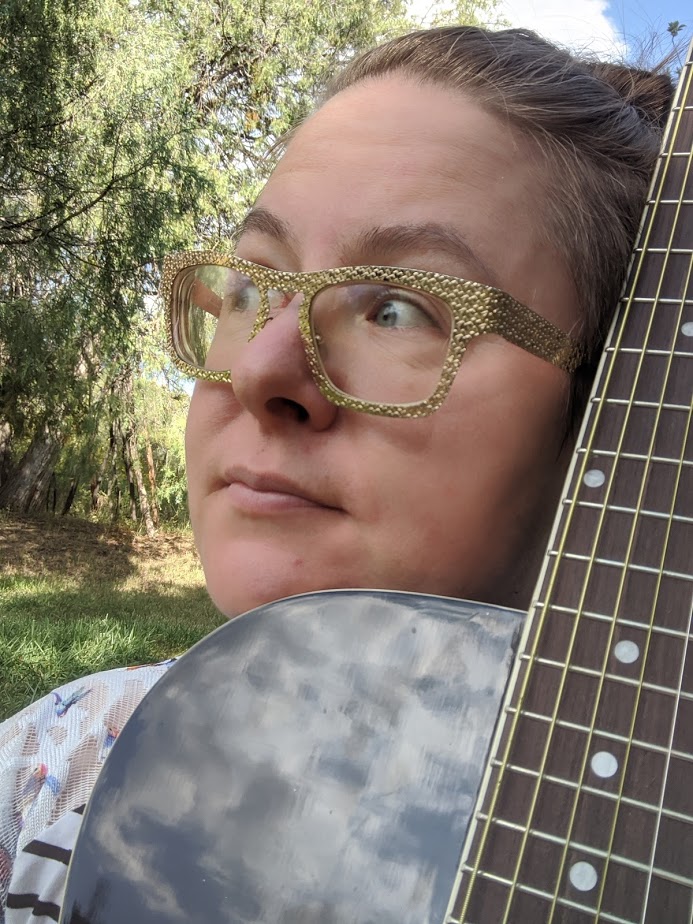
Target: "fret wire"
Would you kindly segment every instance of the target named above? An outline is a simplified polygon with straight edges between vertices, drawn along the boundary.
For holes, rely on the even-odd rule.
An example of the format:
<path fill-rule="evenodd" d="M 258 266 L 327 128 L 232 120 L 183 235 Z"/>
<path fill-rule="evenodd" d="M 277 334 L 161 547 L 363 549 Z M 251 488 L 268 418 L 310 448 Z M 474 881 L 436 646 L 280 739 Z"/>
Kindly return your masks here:
<path fill-rule="evenodd" d="M 520 709 L 506 708 L 505 714 L 514 714 L 511 731 L 501 767 L 501 774 L 508 763 L 509 749 L 517 727 L 517 721 L 520 715 L 527 715 L 547 721 L 550 725 L 550 732 L 543 750 L 540 771 L 537 775 L 537 783 L 535 787 L 530 809 L 529 818 L 533 817 L 541 781 L 544 776 L 544 769 L 553 730 L 556 726 L 574 728 L 587 733 L 588 739 L 584 752 L 582 767 L 580 773 L 580 783 L 577 788 L 578 793 L 580 791 L 592 737 L 601 690 L 601 683 L 595 702 L 591 724 L 586 727 L 580 726 L 576 723 L 570 723 L 557 719 L 557 708 L 563 693 L 567 670 L 564 670 L 562 677 L 553 714 L 550 718 Z M 510 889 L 510 894 L 506 903 L 506 910 L 503 924 L 507 924 L 508 917 L 514 889 L 517 884 L 520 863 L 525 853 L 530 826 L 528 825 L 524 830 L 513 879 L 514 884 Z M 520 656 L 516 660 L 516 666 L 519 667 L 523 660 L 532 662 L 538 660 L 536 653 L 545 615 L 548 610 L 548 606 L 544 606 L 542 610 L 531 656 L 524 655 L 524 644 L 520 646 Z M 633 713 L 630 738 L 624 738 L 618 735 L 605 733 L 600 730 L 600 736 L 622 741 L 629 751 L 631 745 L 640 743 L 633 736 L 635 717 L 637 713 L 638 697 Z M 556 904 L 561 902 L 557 891 L 561 881 L 566 858 L 568 841 L 566 841 L 566 846 L 563 852 L 559 873 L 557 877 L 557 888 L 553 898 L 549 920 L 553 920 Z M 483 848 L 483 844 L 490 829 L 488 823 L 484 828 L 481 847 L 477 851 L 477 859 L 475 864 L 472 878 L 479 873 L 480 858 Z M 581 608 L 584 598 L 584 588 L 570 641 L 568 657 L 571 655 L 577 626 L 580 618 Z M 464 920 L 464 915 L 468 906 L 472 887 L 470 883 L 467 893 L 460 920 Z M 610 649 L 615 624 L 615 620 L 609 620 L 611 626 L 610 639 L 606 647 L 605 659 Z M 489 817 L 492 818 L 499 789 L 498 785 L 494 793 Z M 523 688 L 520 698 L 522 703 L 530 672 L 528 669 L 525 673 Z M 572 832 L 577 802 L 577 797 L 573 805 L 569 827 Z M 643 658 L 643 673 L 649 646 L 649 639 L 648 637 Z M 601 902 L 606 874 L 604 872 L 598 900 Z M 615 817 L 610 842 L 612 844 L 616 821 Z M 499 723 L 499 728 L 505 725 L 504 721 Z M 603 683 L 605 671 L 603 675 L 599 674 Z M 623 781 L 625 775 L 624 771 L 620 777 Z M 619 597 L 623 586 L 621 582 Z M 496 753 L 494 747 L 491 753 Z M 640 502 L 642 498 L 642 486 L 641 493 Z M 550 594 L 546 599 L 550 599 Z"/>
<path fill-rule="evenodd" d="M 679 318 L 686 313 L 685 309 L 688 304 L 693 305 L 693 299 L 687 298 L 693 271 L 693 258 L 689 263 L 682 286 L 680 299 L 664 298 L 662 290 L 665 274 L 669 267 L 669 259 L 671 255 L 671 247 L 672 239 L 670 236 L 668 252 L 663 258 L 660 278 L 652 298 L 647 299 L 640 295 L 638 285 L 634 284 L 629 301 L 629 308 L 635 303 L 645 303 L 653 310 L 657 307 L 665 306 L 670 307 L 676 306 L 679 311 Z M 652 324 L 648 328 L 648 333 L 642 344 L 643 351 L 651 356 L 655 351 L 648 351 L 649 336 Z M 691 169 L 690 158 L 685 162 L 686 172 L 685 182 Z M 689 355 L 689 350 L 683 347 L 682 351 L 684 356 Z M 623 351 L 622 337 L 619 337 L 619 348 Z M 674 356 L 680 355 L 680 350 L 674 350 Z M 607 344 L 606 350 L 612 349 L 611 345 Z M 675 221 L 671 232 L 673 237 Z M 678 219 L 678 207 L 676 217 Z M 670 317 L 668 312 L 666 318 Z"/>
<path fill-rule="evenodd" d="M 681 465 L 684 467 L 693 467 L 693 460 L 688 460 L 672 459 L 668 457 L 655 455 L 649 456 L 632 452 L 624 452 L 618 453 L 613 450 L 593 449 L 588 452 L 585 448 L 577 451 L 577 455 L 589 455 L 595 457 L 602 457 L 616 459 L 624 459 L 638 461 L 662 463 L 676 465 Z"/>
<path fill-rule="evenodd" d="M 693 826 L 693 816 L 667 809 L 658 807 L 646 802 L 627 796 L 621 796 L 620 800 L 622 804 L 654 814 L 660 813 L 662 817 L 682 822 Z M 582 792 L 601 797 L 610 802 L 615 802 L 619 800 L 619 794 L 587 785 L 582 786 L 578 783 L 553 774 L 544 774 L 543 780 L 562 786 L 573 791 L 578 789 Z M 539 776 L 537 771 L 510 763 L 507 768 L 519 775 L 535 778 Z M 485 820 L 487 816 L 485 812 L 478 812 L 475 817 Z M 499 761 L 492 761 L 492 767 L 500 767 Z M 666 750 L 662 745 L 662 751 Z"/>
<path fill-rule="evenodd" d="M 663 626 L 655 625 L 651 627 L 653 635 L 664 635 L 678 638 L 685 642 L 689 639 L 688 633 L 681 630 Z M 619 617 L 616 623 L 620 626 L 639 629 L 647 629 L 649 624 L 630 619 L 623 617 Z M 614 617 L 594 611 L 583 609 L 582 616 L 591 619 L 597 620 L 603 622 L 611 622 Z M 551 604 L 553 610 L 574 616 L 578 614 L 573 608 L 556 604 Z M 537 605 L 544 605 L 542 602 Z"/>
<path fill-rule="evenodd" d="M 668 753 L 666 746 L 660 745 L 634 737 L 630 739 L 623 735 L 603 729 L 594 729 L 589 725 L 585 725 L 560 718 L 553 724 L 557 727 L 580 732 L 587 735 L 594 730 L 599 737 L 614 741 L 624 745 L 631 743 L 641 749 L 664 755 Z M 517 715 L 542 722 L 546 724 L 551 724 L 551 717 L 529 710 L 521 709 Z M 689 762 L 693 759 L 687 752 L 672 750 L 671 756 Z M 509 766 L 508 762 L 503 766 Z M 544 774 L 539 774 L 542 778 Z"/>
<path fill-rule="evenodd" d="M 632 300 L 633 304 L 646 306 L 654 309 L 656 307 L 663 305 L 668 307 L 680 304 L 682 299 L 666 297 L 655 298 L 641 295 L 635 295 Z M 693 299 L 683 296 L 684 307 L 693 304 Z M 637 350 L 637 348 L 623 348 L 621 352 L 627 352 L 631 349 Z M 607 352 L 614 348 L 608 347 Z M 669 351 L 662 350 L 663 354 Z"/>
<path fill-rule="evenodd" d="M 605 506 L 611 512 L 630 515 L 637 515 L 645 519 L 668 519 L 667 514 L 659 510 L 642 509 L 638 512 L 635 507 L 618 504 L 609 504 L 605 505 L 597 501 L 591 501 L 582 499 L 578 500 L 565 497 L 561 503 L 563 508 L 576 507 L 577 509 L 594 510 L 598 510 Z M 674 514 L 671 518 L 674 522 L 678 522 L 686 524 L 693 524 L 693 517 L 688 516 L 681 514 Z"/>
<path fill-rule="evenodd" d="M 487 872 L 481 869 L 481 860 L 491 824 L 486 824 L 481 832 L 480 845 L 476 848 L 474 864 L 471 870 L 466 863 L 467 855 L 472 845 L 473 824 L 470 820 L 466 837 L 451 894 L 446 917 L 452 919 L 452 910 L 461 888 L 464 869 L 471 871 L 470 882 L 467 886 L 462 906 L 457 924 L 464 922 L 471 898 L 474 881 L 477 875 L 486 876 Z M 510 720 L 510 728 L 504 750 L 503 763 L 506 765 L 510 747 L 516 733 L 519 712 L 506 704 L 498 717 L 488 754 L 496 754 L 500 749 L 507 721 Z M 477 795 L 477 804 L 484 805 L 490 786 L 492 769 L 490 761 L 487 761 Z M 508 694 L 518 687 L 519 675 L 521 664 L 520 659 L 516 657 L 513 662 L 507 685 Z M 517 652 L 523 651 L 528 643 L 532 627 L 530 619 L 525 619 Z M 490 811 L 492 815 L 499 793 L 499 786 L 495 785 L 490 797 Z M 528 678 L 524 676 L 519 700 L 522 701 Z"/>
<path fill-rule="evenodd" d="M 686 412 L 688 409 L 688 405 L 682 404 L 675 404 L 652 401 L 646 401 L 621 398 L 603 398 L 602 403 L 607 406 L 617 406 L 626 407 L 629 411 L 632 407 L 637 408 L 654 409 L 668 411 L 681 411 Z M 673 359 L 673 354 L 669 354 Z M 624 420 L 624 428 L 626 422 Z"/>
<path fill-rule="evenodd" d="M 626 687 L 638 687 L 651 692 L 661 693 L 668 696 L 677 696 L 686 701 L 693 701 L 693 693 L 684 692 L 647 681 L 640 683 L 636 677 L 625 677 L 609 672 L 604 673 L 594 668 L 589 668 L 584 666 L 538 656 L 533 663 L 565 670 L 573 674 L 590 677 L 602 677 L 606 680 L 618 683 Z M 530 660 L 528 655 L 521 655 L 520 658 L 529 664 Z"/>
<path fill-rule="evenodd" d="M 637 247 L 633 250 L 635 254 L 644 255 L 649 254 L 680 255 L 690 256 L 693 255 L 693 249 L 686 248 L 645 246 L 646 247 Z"/>
<path fill-rule="evenodd" d="M 606 457 L 614 459 L 628 459 L 638 461 L 650 461 L 667 463 L 674 465 L 693 466 L 693 459 L 672 458 L 668 456 L 659 456 L 655 454 L 649 455 L 628 450 L 622 450 L 620 453 L 615 450 L 596 447 L 581 447 L 576 450 L 576 455 L 581 457 L 585 456 Z"/>
<path fill-rule="evenodd" d="M 551 899 L 550 894 L 540 889 L 518 881 L 514 886 L 518 891 L 547 900 Z M 561 906 L 574 910 L 594 913 L 594 909 L 590 906 L 577 902 L 566 897 L 559 897 L 558 902 Z M 639 924 L 637 922 L 603 910 L 600 915 L 600 921 L 610 922 L 610 924 Z M 511 881 L 506 878 L 496 874 L 479 870 L 477 874 L 479 878 L 497 883 L 507 887 L 511 886 Z M 446 918 L 446 924 L 460 924 L 462 916 L 458 919 L 450 915 Z M 461 868 L 467 872 L 474 872 L 469 866 L 465 865 Z"/>
<path fill-rule="evenodd" d="M 580 841 L 570 841 L 568 846 L 585 854 L 603 860 L 607 864 L 612 860 L 629 869 L 646 874 L 650 873 L 651 866 L 641 862 L 624 856 L 620 854 L 614 854 L 584 843 Z M 693 879 L 659 867 L 654 867 L 654 873 L 668 881 L 685 886 L 693 886 Z M 565 838 L 533 828 L 529 830 L 530 837 L 559 846 L 565 846 Z M 522 832 L 526 829 L 519 823 L 493 817 L 489 820 L 491 824 L 511 831 Z"/>
<path fill-rule="evenodd" d="M 518 879 L 521 862 L 525 854 L 529 830 L 536 811 L 537 802 L 554 730 L 557 724 L 559 707 L 563 697 L 568 673 L 565 669 L 561 676 L 550 721 L 549 730 L 542 751 L 538 778 L 530 800 L 527 827 L 523 834 L 513 876 L 514 882 Z M 570 525 L 575 507 L 570 507 L 567 514 L 549 583 L 547 594 L 547 601 L 551 599 L 557 572 L 557 564 L 564 552 Z M 574 648 L 577 631 L 580 621 L 580 612 L 584 604 L 587 585 L 586 580 L 581 591 L 577 614 L 572 627 L 568 644 L 566 659 L 570 661 Z M 547 614 L 549 607 L 545 606 L 541 612 L 533 641 L 530 661 L 535 661 Z M 567 844 L 561 856 L 559 871 L 556 880 L 556 890 L 552 900 L 549 920 L 553 920 L 567 854 Z M 524 674 L 524 682 L 519 701 L 523 703 L 531 674 L 531 663 Z M 512 886 L 506 903 L 503 924 L 508 924 L 514 886 Z M 602 509 L 600 513 L 595 545 L 601 533 L 606 511 Z M 582 763 L 581 779 L 584 773 L 591 736 L 590 732 Z M 577 802 L 575 798 L 572 809 L 569 824 L 569 831 L 573 827 Z M 601 683 L 595 701 L 592 719 L 593 725 L 601 691 Z M 610 650 L 614 627 L 611 623 L 609 641 L 605 655 L 605 660 Z M 517 710 L 510 739 L 514 738 L 520 711 Z M 601 371 L 608 358 L 604 355 L 601 360 L 600 367 L 597 377 L 601 379 Z M 612 469 L 607 490 L 607 498 L 610 493 L 614 474 Z M 607 368 L 606 385 L 611 377 L 613 367 L 613 363 Z M 586 453 L 582 461 L 581 482 L 587 459 Z M 507 764 L 510 741 L 504 758 Z M 601 412 L 601 405 L 596 411 L 598 419 Z M 495 803 L 490 812 L 491 816 L 495 808 Z M 622 432 L 620 441 L 621 445 L 624 437 Z"/>
<path fill-rule="evenodd" d="M 532 644 L 532 654 L 536 655 L 537 650 L 545 622 L 548 607 L 544 607 L 540 613 L 534 626 L 534 620 L 529 620 L 522 638 L 521 651 L 525 649 L 531 638 Z M 477 849 L 471 882 L 464 896 L 461 918 L 463 919 L 470 902 L 474 877 L 479 873 L 483 851 L 486 843 L 489 829 L 487 825 L 481 833 L 480 845 Z M 510 891 L 502 924 L 508 924 L 508 919 L 513 891 L 526 845 L 526 837 L 525 833 L 520 849 L 514 872 L 514 881 Z M 516 712 L 512 721 L 504 751 L 504 763 L 507 763 L 510 748 L 515 738 L 519 712 Z M 653 181 L 653 189 L 658 184 L 658 195 L 661 199 L 662 185 L 666 177 L 668 166 L 668 161 L 663 171 L 659 169 Z M 563 694 L 566 674 L 563 674 L 559 688 L 551 728 L 556 724 L 558 706 Z M 527 688 L 531 671 L 527 670 L 522 679 L 519 701 L 522 702 Z M 653 211 L 643 220 L 648 222 L 643 248 L 646 248 L 652 228 Z M 550 599 L 555 585 L 557 570 L 555 566 L 550 574 L 547 598 Z M 571 508 L 568 512 L 568 523 L 564 527 L 559 552 L 563 550 L 573 511 Z M 578 614 L 569 642 L 568 659 L 572 653 L 579 618 Z M 582 470 L 580 474 L 584 476 L 584 471 L 589 452 L 590 444 L 594 442 L 594 428 L 586 451 L 582 457 Z M 536 787 L 531 800 L 529 814 L 530 821 L 535 811 L 538 794 L 538 787 Z M 552 734 L 550 733 L 543 751 L 541 762 L 543 771 L 545 765 Z M 644 250 L 641 250 L 634 281 L 636 285 L 644 260 Z M 491 796 L 491 815 L 497 801 L 498 793 L 498 786 Z M 613 363 L 607 367 L 606 382 L 603 387 L 607 387 L 613 371 Z M 498 742 L 505 726 L 505 718 L 499 724 L 496 737 Z M 614 332 L 617 328 L 617 318 L 614 319 L 609 337 L 609 342 L 613 341 Z M 578 610 L 584 605 L 586 585 L 583 587 Z M 599 378 L 606 362 L 606 356 L 602 356 L 598 373 Z M 558 879 L 560 883 L 565 862 L 565 851 L 561 860 L 561 867 Z M 623 326 L 621 326 L 617 339 L 617 346 L 621 343 L 623 335 Z M 588 752 L 586 748 L 583 760 L 583 766 L 581 776 L 584 776 L 584 768 L 586 764 Z M 558 895 L 557 891 L 553 900 L 551 914 L 552 919 Z M 602 511 L 598 531 L 600 536 L 604 517 L 604 511 Z M 653 434 L 648 455 L 651 461 L 654 438 Z M 483 783 L 484 793 L 484 798 L 488 784 L 488 773 Z M 629 543 L 629 557 L 632 550 L 633 536 L 631 532 Z M 624 436 L 624 430 L 622 430 L 618 449 L 622 447 Z M 610 476 L 610 481 L 607 493 L 611 490 L 613 479 L 613 470 Z M 618 594 L 620 600 L 623 588 L 623 576 Z M 574 805 L 571 820 L 571 830 L 574 821 L 575 807 Z M 642 495 L 645 489 L 642 484 L 639 507 L 642 503 Z M 582 429 L 581 439 L 588 422 L 584 421 Z M 672 253 L 671 236 L 667 253 Z M 610 635 L 613 636 L 615 622 L 612 622 Z M 573 462 L 573 469 L 575 464 L 581 457 L 576 455 Z M 648 328 L 648 337 L 652 326 L 651 317 Z M 517 681 L 517 671 L 513 670 L 514 680 Z M 639 374 L 642 363 L 642 356 L 636 378 Z M 669 127 L 667 131 L 671 131 L 672 120 L 670 119 Z M 661 407 L 657 412 L 657 419 L 661 414 Z M 599 698 L 599 693 L 595 705 L 595 714 Z M 608 646 L 605 654 L 607 658 L 610 646 Z M 600 415 L 600 407 L 597 411 L 597 420 Z M 687 81 L 690 83 L 690 67 Z M 671 359 L 667 367 L 669 372 L 671 365 Z M 679 88 L 679 93 L 682 93 L 682 83 Z M 603 884 L 600 893 L 600 901 L 603 890 Z M 515 665 L 519 669 L 519 659 Z M 556 522 L 554 529 L 559 528 Z M 511 688 L 516 687 L 514 682 Z M 637 259 L 634 255 L 633 262 Z M 593 725 L 595 716 L 593 715 Z M 544 569 L 546 571 L 546 563 Z"/>
<path fill-rule="evenodd" d="M 607 738 L 611 741 L 616 741 L 620 744 L 626 745 L 631 741 L 640 748 L 660 754 L 668 753 L 666 747 L 662 744 L 656 744 L 651 741 L 645 741 L 641 738 L 627 737 L 616 732 L 612 732 L 605 728 L 595 728 L 591 725 L 584 725 L 579 722 L 574 722 L 569 719 L 557 719 L 553 723 L 551 716 L 545 715 L 541 712 L 534 712 L 534 710 L 521 708 L 518 712 L 512 705 L 506 711 L 513 715 L 517 712 L 518 716 L 542 722 L 546 725 L 554 725 L 558 728 L 566 728 L 570 731 L 577 731 L 587 735 L 592 731 L 601 738 Z M 686 761 L 693 761 L 693 757 L 685 751 L 671 751 L 672 757 L 678 757 Z"/>
<path fill-rule="evenodd" d="M 601 557 L 584 555 L 580 553 L 566 552 L 560 553 L 556 551 L 550 551 L 547 556 L 554 559 L 560 559 L 573 561 L 588 562 L 591 564 L 595 564 L 608 566 L 639 573 L 651 574 L 670 577 L 687 581 L 693 581 L 692 577 L 685 573 L 672 571 L 665 569 L 659 569 L 653 566 L 634 564 L 627 561 L 623 562 Z M 673 522 L 673 516 L 667 520 Z M 610 509 L 606 507 L 603 509 Z"/>
<path fill-rule="evenodd" d="M 671 750 L 673 746 L 679 704 L 681 700 L 685 667 L 685 657 L 683 657 L 679 668 L 678 689 L 679 694 L 676 703 L 669 733 L 668 753 L 665 757 L 665 765 L 663 773 L 663 780 L 660 792 L 659 811 L 654 832 L 650 858 L 650 871 L 648 876 L 641 923 L 644 924 L 645 916 L 654 870 L 654 863 L 664 800 L 666 785 L 671 758 Z M 693 608 L 689 615 L 688 628 L 689 638 L 691 630 L 691 622 L 693 618 Z M 689 429 L 691 420 L 689 415 Z M 678 491 L 678 486 L 675 495 Z"/>
<path fill-rule="evenodd" d="M 625 347 L 620 350 L 620 355 L 636 355 L 643 353 L 648 356 L 666 357 L 670 355 L 676 358 L 689 359 L 693 354 L 693 347 L 690 349 L 681 349 L 667 350 L 663 348 L 651 348 L 645 347 L 641 348 L 633 347 Z M 607 354 L 616 352 L 612 347 L 605 351 Z M 661 299 L 657 306 L 661 306 Z"/>
<path fill-rule="evenodd" d="M 687 284 L 690 280 L 690 276 L 687 272 L 686 279 L 683 285 L 684 290 L 681 297 L 677 298 L 666 296 L 660 296 L 656 298 L 652 296 L 648 296 L 638 293 L 634 293 L 632 303 L 638 306 L 643 305 L 653 308 L 662 305 L 666 307 L 678 306 L 682 301 L 685 307 L 693 305 L 693 296 L 689 295 L 687 291 Z"/>
<path fill-rule="evenodd" d="M 632 347 L 628 347 L 620 349 L 620 354 L 625 355 L 636 355 L 643 353 L 647 356 L 653 356 L 664 357 L 671 356 L 677 359 L 689 359 L 693 354 L 693 347 L 689 350 L 676 350 L 670 351 L 663 349 L 647 349 L 649 348 L 640 349 Z M 617 399 L 611 399 L 606 403 L 617 403 Z M 681 405 L 672 405 L 673 408 L 679 409 Z M 609 353 L 616 352 L 612 349 L 605 352 Z M 642 406 L 647 406 L 647 402 L 642 402 Z"/>
<path fill-rule="evenodd" d="M 631 515 L 637 515 L 646 519 L 656 519 L 660 520 L 669 519 L 666 513 L 652 510 L 644 509 L 638 512 L 634 508 L 620 505 L 607 505 L 608 511 Z M 566 507 L 574 503 L 580 509 L 592 509 L 597 510 L 605 506 L 597 502 L 580 500 L 580 501 L 573 502 L 566 498 L 563 503 Z M 688 524 L 693 524 L 693 517 L 689 517 L 684 515 L 676 514 L 671 517 L 674 522 Z M 690 580 L 690 575 L 685 576 Z"/>
<path fill-rule="evenodd" d="M 563 907 L 594 914 L 595 908 L 563 896 L 558 898 L 557 903 Z M 627 919 L 602 909 L 598 914 L 598 920 L 612 922 L 612 924 L 640 924 L 632 919 Z M 518 891 L 548 900 L 551 896 L 546 891 L 519 881 L 516 885 Z M 481 879 L 491 881 L 506 887 L 510 887 L 512 883 L 506 877 L 486 871 L 479 870 L 477 874 Z M 458 919 L 449 914 L 446 918 L 446 924 L 460 924 L 462 917 Z M 675 881 L 685 886 L 689 886 L 690 882 L 686 880 L 682 881 L 666 876 L 671 881 Z M 463 863 L 461 868 L 464 872 L 473 873 L 474 869 Z"/>
<path fill-rule="evenodd" d="M 560 702 L 563 694 L 567 673 L 562 674 L 550 722 L 550 729 L 542 751 L 540 772 L 530 800 L 527 828 L 523 832 L 503 917 L 502 924 L 509 924 L 509 917 L 514 891 L 518 884 L 520 867 L 525 854 L 529 831 L 539 795 L 541 775 L 544 771 Z M 517 730 L 517 724 L 521 711 L 508 709 L 505 713 L 513 716 L 503 759 L 504 768 L 508 764 L 509 752 Z M 530 660 L 535 661 L 548 607 L 545 607 L 539 614 L 537 627 L 533 634 Z M 480 861 L 491 824 L 487 822 L 482 831 L 481 845 L 478 849 L 474 875 L 479 868 Z M 518 701 L 523 703 L 527 690 L 531 672 L 528 668 L 524 673 L 522 685 Z M 500 788 L 498 784 L 494 790 L 489 811 L 490 819 L 494 815 Z M 579 616 L 574 623 L 568 647 L 568 658 L 572 651 L 579 621 Z M 518 651 L 524 654 L 529 638 L 530 628 L 528 624 Z M 461 916 L 463 921 L 471 895 L 471 885 L 466 895 Z M 552 901 L 550 916 L 552 921 L 556 902 Z M 517 657 L 514 665 L 519 669 L 523 660 Z M 555 580 L 556 569 L 554 567 L 551 582 Z M 566 527 L 562 539 L 562 545 L 565 544 Z M 572 517 L 572 510 L 568 511 L 568 518 Z"/>

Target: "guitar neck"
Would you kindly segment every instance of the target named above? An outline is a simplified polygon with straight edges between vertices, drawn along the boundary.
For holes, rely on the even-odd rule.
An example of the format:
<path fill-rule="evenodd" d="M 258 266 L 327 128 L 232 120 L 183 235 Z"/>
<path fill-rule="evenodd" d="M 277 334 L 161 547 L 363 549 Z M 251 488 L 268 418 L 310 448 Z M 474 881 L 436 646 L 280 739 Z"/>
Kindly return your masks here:
<path fill-rule="evenodd" d="M 446 921 L 464 924 L 613 922 L 619 924 L 691 924 L 693 909 L 693 656 L 690 639 L 693 541 L 693 438 L 691 432 L 691 383 L 693 379 L 693 118 L 692 65 L 690 53 L 680 83 L 631 266 L 626 298 L 610 333 L 580 437 L 540 581 L 537 602 L 532 608 L 458 873 Z"/>

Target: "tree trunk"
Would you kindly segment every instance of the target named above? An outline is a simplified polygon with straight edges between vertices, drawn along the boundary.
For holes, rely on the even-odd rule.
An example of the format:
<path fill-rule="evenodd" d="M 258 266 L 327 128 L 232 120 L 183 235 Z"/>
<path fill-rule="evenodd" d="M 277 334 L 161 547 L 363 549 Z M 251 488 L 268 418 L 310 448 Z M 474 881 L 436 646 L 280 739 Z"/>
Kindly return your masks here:
<path fill-rule="evenodd" d="M 50 478 L 61 449 L 60 439 L 44 425 L 36 433 L 29 447 L 15 469 L 5 481 L 0 490 L 0 507 L 5 507 L 19 513 L 28 513 L 43 507 Z"/>
<path fill-rule="evenodd" d="M 56 513 L 57 499 L 57 482 L 54 471 L 52 471 L 49 480 L 47 491 L 45 508 L 47 512 L 54 514 Z"/>
<path fill-rule="evenodd" d="M 101 487 L 104 476 L 107 471 L 112 471 L 112 477 L 115 477 L 115 470 L 116 436 L 113 423 L 110 424 L 109 431 L 109 444 L 98 473 L 92 479 L 90 483 L 91 501 L 91 508 L 92 512 L 97 512 L 101 505 Z M 110 482 L 108 494 L 110 495 Z"/>
<path fill-rule="evenodd" d="M 145 487 L 138 450 L 138 444 L 135 426 L 136 425 L 132 370 L 122 377 L 120 391 L 122 397 L 126 427 L 119 421 L 119 428 L 121 436 L 124 462 L 130 490 L 131 515 L 136 521 L 137 515 L 137 509 L 136 500 L 139 501 L 139 507 L 148 537 L 156 535 L 156 529 L 152 515 L 150 502 Z"/>
<path fill-rule="evenodd" d="M 130 518 L 136 523 L 138 518 L 137 515 L 136 491 L 132 466 L 132 462 L 129 450 L 129 442 L 121 427 L 120 422 L 118 422 L 118 428 L 120 432 L 122 455 L 126 476 L 128 482 L 130 506 Z"/>
<path fill-rule="evenodd" d="M 145 486 L 142 472 L 134 429 L 130 427 L 126 435 L 127 449 L 130 460 L 130 466 L 134 478 L 138 496 L 140 509 L 145 526 L 146 531 L 148 536 L 153 537 L 156 533 L 156 528 L 153 521 L 149 500 Z"/>
<path fill-rule="evenodd" d="M 70 511 L 76 495 L 79 482 L 77 477 L 71 479 L 69 490 L 61 511 L 61 515 L 64 516 Z"/>
<path fill-rule="evenodd" d="M 114 470 L 112 484 L 114 485 L 115 503 L 111 506 L 113 523 L 117 523 L 120 516 L 121 500 L 121 491 L 120 484 Z M 110 492 L 111 488 L 109 484 L 109 504 L 110 502 Z"/>
<path fill-rule="evenodd" d="M 146 451 L 148 474 L 151 498 L 151 514 L 154 526 L 158 528 L 159 522 L 159 511 L 156 498 L 157 492 L 156 477 L 156 473 L 151 442 L 148 433 L 146 435 Z"/>
<path fill-rule="evenodd" d="M 7 422 L 0 422 L 0 489 L 9 476 L 11 468 L 11 450 L 12 430 L 11 425 Z"/>

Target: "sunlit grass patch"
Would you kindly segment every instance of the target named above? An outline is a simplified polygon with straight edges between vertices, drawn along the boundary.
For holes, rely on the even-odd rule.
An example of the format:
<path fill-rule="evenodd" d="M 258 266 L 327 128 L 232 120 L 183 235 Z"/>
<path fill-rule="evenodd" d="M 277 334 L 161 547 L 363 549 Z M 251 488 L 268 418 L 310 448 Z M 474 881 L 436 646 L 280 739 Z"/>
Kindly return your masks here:
<path fill-rule="evenodd" d="M 99 534 L 96 541 L 86 542 L 78 525 L 72 545 L 70 531 L 60 524 L 59 534 L 50 535 L 50 525 L 41 522 L 41 561 L 36 560 L 37 535 L 30 523 L 15 529 L 12 539 L 13 555 L 3 560 L 0 575 L 0 720 L 62 683 L 113 667 L 155 662 L 181 653 L 224 620 L 207 597 L 203 576 L 189 536 L 167 536 L 162 542 L 117 536 L 117 554 L 104 553 L 113 540 L 108 534 Z M 60 566 L 67 560 L 79 565 L 71 570 Z M 0 549 L 2 545 L 4 523 L 0 522 Z"/>
<path fill-rule="evenodd" d="M 0 716 L 5 718 L 58 685 L 91 673 L 120 666 L 155 662 L 183 652 L 219 623 L 220 616 L 213 610 L 199 613 L 199 618 L 193 621 L 163 621 L 157 617 L 79 617 L 75 619 L 55 619 L 49 616 L 34 618 L 15 615 L 0 619 L 0 696 Z"/>

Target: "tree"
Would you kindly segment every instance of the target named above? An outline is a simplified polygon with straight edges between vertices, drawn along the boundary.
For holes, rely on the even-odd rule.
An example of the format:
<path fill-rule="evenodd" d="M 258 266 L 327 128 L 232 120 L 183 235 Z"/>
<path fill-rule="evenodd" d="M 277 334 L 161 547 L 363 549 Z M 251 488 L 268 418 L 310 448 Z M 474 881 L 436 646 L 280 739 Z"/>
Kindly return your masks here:
<path fill-rule="evenodd" d="M 148 370 L 151 388 L 163 388 L 161 373 L 144 363 L 140 331 L 152 322 L 151 300 L 157 289 L 161 256 L 167 251 L 203 245 L 225 246 L 268 169 L 267 146 L 306 112 L 316 89 L 343 60 L 375 39 L 408 27 L 402 0 L 238 0 L 5 0 L 0 7 L 0 504 L 25 511 L 44 506 L 52 483 L 51 509 L 68 510 L 83 496 L 98 507 L 103 482 L 113 487 L 112 507 L 120 496 L 117 458 L 133 476 L 135 516 L 146 518 L 154 490 L 169 482 L 165 476 L 157 482 L 153 425 L 144 428 L 138 416 L 138 377 Z M 468 17 L 494 8 L 495 2 L 461 0 Z M 125 456 L 113 449 L 124 438 Z"/>
<path fill-rule="evenodd" d="M 631 66 L 646 70 L 657 69 L 669 72 L 674 80 L 678 78 L 685 60 L 685 52 L 688 42 L 686 38 L 686 24 L 675 20 L 668 23 L 665 31 L 661 27 L 661 23 L 652 25 L 648 32 L 635 36 L 629 36 L 624 32 L 624 40 L 628 46 L 627 63 Z"/>

